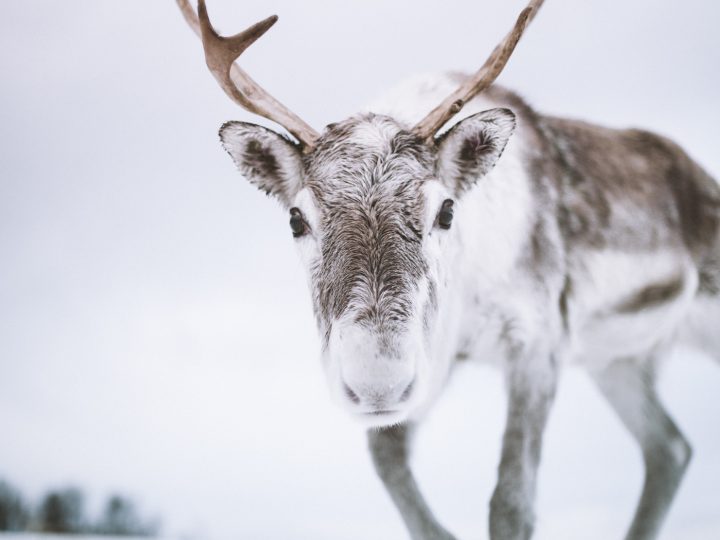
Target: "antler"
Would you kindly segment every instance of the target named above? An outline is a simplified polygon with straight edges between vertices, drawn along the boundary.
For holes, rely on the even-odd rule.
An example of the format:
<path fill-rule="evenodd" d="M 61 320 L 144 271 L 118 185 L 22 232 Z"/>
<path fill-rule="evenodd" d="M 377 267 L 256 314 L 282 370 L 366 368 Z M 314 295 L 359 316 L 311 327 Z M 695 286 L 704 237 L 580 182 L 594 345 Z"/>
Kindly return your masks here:
<path fill-rule="evenodd" d="M 198 0 L 198 14 L 190 5 L 189 0 L 176 0 L 179 7 L 186 21 L 202 41 L 207 65 L 211 72 L 227 95 L 240 106 L 251 112 L 271 120 L 281 125 L 300 141 L 305 151 L 310 151 L 319 135 L 310 126 L 269 94 L 235 64 L 235 60 L 254 42 L 266 32 L 279 18 L 274 15 L 257 23 L 244 31 L 231 37 L 220 36 L 215 30 L 210 22 L 204 0 Z"/>
<path fill-rule="evenodd" d="M 413 128 L 414 132 L 424 140 L 431 141 L 436 132 L 451 118 L 462 109 L 468 101 L 489 87 L 501 73 L 525 30 L 545 0 L 531 0 L 527 7 L 521 12 L 512 30 L 494 50 L 479 70 L 441 103 Z"/>

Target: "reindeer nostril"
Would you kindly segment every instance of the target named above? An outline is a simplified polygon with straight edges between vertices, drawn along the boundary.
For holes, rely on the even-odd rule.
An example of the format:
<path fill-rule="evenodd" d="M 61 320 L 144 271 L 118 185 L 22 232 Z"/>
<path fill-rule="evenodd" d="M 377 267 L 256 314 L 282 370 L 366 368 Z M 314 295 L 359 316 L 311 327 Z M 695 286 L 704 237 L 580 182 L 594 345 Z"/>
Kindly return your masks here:
<path fill-rule="evenodd" d="M 347 384 L 343 383 L 343 385 L 344 391 L 347 397 L 355 404 L 359 404 L 361 400 L 358 396 Z"/>
<path fill-rule="evenodd" d="M 399 400 L 401 403 L 407 401 L 412 393 L 412 392 L 414 388 L 415 379 L 408 384 L 408 385 L 401 395 Z"/>

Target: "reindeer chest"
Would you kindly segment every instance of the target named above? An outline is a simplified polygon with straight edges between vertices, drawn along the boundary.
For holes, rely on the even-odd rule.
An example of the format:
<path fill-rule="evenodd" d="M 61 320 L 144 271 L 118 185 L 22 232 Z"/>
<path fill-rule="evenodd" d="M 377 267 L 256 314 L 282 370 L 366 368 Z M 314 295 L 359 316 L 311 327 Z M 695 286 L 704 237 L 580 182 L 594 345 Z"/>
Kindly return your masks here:
<path fill-rule="evenodd" d="M 532 340 L 537 331 L 530 321 L 527 311 L 521 307 L 533 303 L 532 299 L 507 291 L 499 291 L 495 294 L 478 291 L 464 298 L 461 319 L 458 329 L 459 333 L 457 358 L 500 365 L 514 349 Z"/>

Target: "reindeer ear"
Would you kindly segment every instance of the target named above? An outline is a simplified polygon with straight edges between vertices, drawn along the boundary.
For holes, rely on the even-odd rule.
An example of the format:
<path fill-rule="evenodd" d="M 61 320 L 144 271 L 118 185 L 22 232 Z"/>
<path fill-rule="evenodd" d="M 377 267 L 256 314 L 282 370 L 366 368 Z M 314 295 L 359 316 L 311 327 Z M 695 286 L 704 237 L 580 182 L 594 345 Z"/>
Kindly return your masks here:
<path fill-rule="evenodd" d="M 295 196 L 302 186 L 302 164 L 300 147 L 283 136 L 269 129 L 249 123 L 232 121 L 224 124 L 221 128 L 219 134 L 223 147 L 231 157 L 239 170 L 251 183 L 268 194 L 276 196 L 285 207 L 290 207 Z"/>
<path fill-rule="evenodd" d="M 448 132 L 440 136 L 437 141 L 438 151 L 438 177 L 458 196 L 474 185 L 477 180 L 485 175 L 495 166 L 516 126 L 516 117 L 510 109 L 498 108 L 481 112 L 464 119 L 451 128 Z"/>

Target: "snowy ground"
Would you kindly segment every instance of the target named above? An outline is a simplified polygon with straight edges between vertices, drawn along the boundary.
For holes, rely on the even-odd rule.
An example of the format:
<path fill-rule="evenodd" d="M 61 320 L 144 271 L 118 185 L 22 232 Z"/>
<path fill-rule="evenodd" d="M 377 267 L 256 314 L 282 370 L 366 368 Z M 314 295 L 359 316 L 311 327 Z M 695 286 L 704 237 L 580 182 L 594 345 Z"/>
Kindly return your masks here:
<path fill-rule="evenodd" d="M 88 540 L 162 540 L 160 539 L 153 539 L 145 537 L 136 538 L 132 537 L 97 536 L 89 535 L 84 535 L 72 536 L 56 534 L 24 533 L 4 533 L 0 532 L 0 539 L 5 540 Z"/>
<path fill-rule="evenodd" d="M 88 490 L 93 506 L 111 490 L 131 494 L 148 514 L 161 516 L 168 538 L 267 540 L 394 540 L 406 537 L 400 521 L 370 467 L 362 431 L 330 404 L 316 357 L 317 345 L 304 279 L 295 258 L 285 213 L 241 180 L 216 142 L 216 128 L 227 118 L 252 118 L 229 103 L 206 72 L 197 43 L 169 2 L 43 2 L 8 3 L 0 23 L 0 68 L 4 74 L 0 111 L 0 474 L 37 499 L 46 488 L 75 483 Z M 503 77 L 503 83 L 521 90 L 540 110 L 616 125 L 640 125 L 672 136 L 716 176 L 720 176 L 720 95 L 717 91 L 720 3 L 698 0 L 683 2 L 548 1 Z M 244 67 L 317 128 L 358 109 L 382 88 L 418 71 L 474 67 L 526 2 L 410 1 L 295 2 L 275 0 L 212 0 L 211 9 L 226 32 L 277 11 L 282 22 L 249 51 Z M 566 371 L 548 431 L 539 489 L 537 540 L 605 540 L 621 538 L 642 482 L 640 455 L 581 370 Z M 419 435 L 415 461 L 420 483 L 443 522 L 463 540 L 486 539 L 487 500 L 494 484 L 504 406 L 499 375 L 484 366 L 464 366 Z M 681 351 L 665 367 L 662 396 L 695 447 L 695 457 L 668 521 L 664 540 L 708 540 L 720 537 L 720 428 L 720 367 L 707 359 Z M 490 21 L 498 29 L 478 31 L 478 21 Z M 439 32 L 428 40 L 428 20 Z"/>

